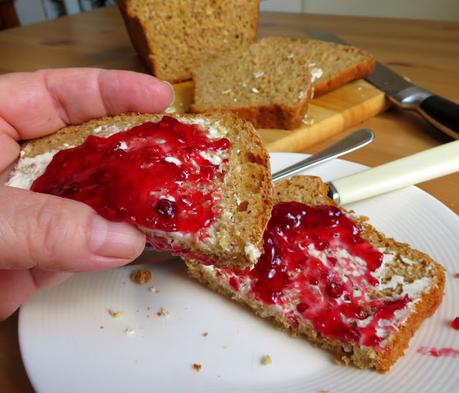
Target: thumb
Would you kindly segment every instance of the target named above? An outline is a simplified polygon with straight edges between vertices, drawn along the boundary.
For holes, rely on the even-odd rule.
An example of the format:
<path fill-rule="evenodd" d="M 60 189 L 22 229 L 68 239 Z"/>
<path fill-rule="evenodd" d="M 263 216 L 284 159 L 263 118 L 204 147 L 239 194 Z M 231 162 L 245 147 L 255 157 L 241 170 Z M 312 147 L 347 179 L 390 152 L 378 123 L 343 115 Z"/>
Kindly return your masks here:
<path fill-rule="evenodd" d="M 50 195 L 36 193 L 3 185 L 0 189 L 0 269 L 24 269 L 37 268 L 45 270 L 66 271 L 87 271 L 120 266 L 131 261 L 141 253 L 145 245 L 145 236 L 132 226 L 125 223 L 113 223 L 97 215 L 92 208 L 82 203 Z"/>

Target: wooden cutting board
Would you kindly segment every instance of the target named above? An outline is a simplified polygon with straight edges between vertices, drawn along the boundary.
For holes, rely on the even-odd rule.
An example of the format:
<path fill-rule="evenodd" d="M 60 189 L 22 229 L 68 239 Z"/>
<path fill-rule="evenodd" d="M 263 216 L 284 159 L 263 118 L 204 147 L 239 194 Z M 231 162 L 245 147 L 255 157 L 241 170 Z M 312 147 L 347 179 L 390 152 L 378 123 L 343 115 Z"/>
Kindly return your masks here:
<path fill-rule="evenodd" d="M 340 88 L 315 99 L 310 104 L 304 125 L 295 130 L 267 129 L 260 129 L 259 131 L 265 145 L 269 151 L 296 152 L 304 151 L 309 146 L 324 140 L 364 121 L 382 112 L 387 108 L 388 104 L 383 93 L 364 80 L 359 80 L 350 83 Z M 193 98 L 193 83 L 189 81 L 174 85 L 176 97 L 172 110 L 181 113 L 189 111 Z"/>

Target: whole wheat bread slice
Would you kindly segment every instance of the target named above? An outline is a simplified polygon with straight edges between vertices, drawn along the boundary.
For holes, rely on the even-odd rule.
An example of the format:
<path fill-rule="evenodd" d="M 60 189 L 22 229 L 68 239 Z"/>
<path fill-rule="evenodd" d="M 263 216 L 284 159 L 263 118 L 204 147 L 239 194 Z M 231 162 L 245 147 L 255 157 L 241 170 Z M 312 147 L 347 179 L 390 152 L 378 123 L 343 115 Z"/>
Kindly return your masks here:
<path fill-rule="evenodd" d="M 352 212 L 340 210 L 360 228 L 360 236 L 370 242 L 373 247 L 384 253 L 384 262 L 374 273 L 379 282 L 372 287 L 371 297 L 377 300 L 391 302 L 401 298 L 405 292 L 411 293 L 412 299 L 401 309 L 392 323 L 377 325 L 383 331 L 384 341 L 382 346 L 365 345 L 361 343 L 364 330 L 358 330 L 353 337 L 354 341 L 338 339 L 318 331 L 310 320 L 303 318 L 300 312 L 295 290 L 295 285 L 301 285 L 302 270 L 288 287 L 290 292 L 281 292 L 279 299 L 288 299 L 282 307 L 277 303 L 269 305 L 253 293 L 255 282 L 245 279 L 246 273 L 235 270 L 201 266 L 191 261 L 186 261 L 189 274 L 214 290 L 238 302 L 246 305 L 261 317 L 269 319 L 282 328 L 289 330 L 293 335 L 302 335 L 316 345 L 331 352 L 339 361 L 362 368 L 371 368 L 385 373 L 403 354 L 411 338 L 424 320 L 435 312 L 442 299 L 445 279 L 444 269 L 427 255 L 407 245 L 386 237 L 366 222 L 366 218 L 354 216 Z M 274 201 L 275 205 L 281 202 L 296 201 L 310 206 L 335 205 L 327 196 L 328 187 L 317 177 L 296 177 L 290 180 L 280 182 L 275 186 Z M 370 326 L 377 311 L 369 310 L 368 314 L 362 316 L 363 321 L 345 320 L 350 326 Z M 321 302 L 312 304 L 303 304 L 301 311 L 310 307 L 316 307 Z M 352 279 L 353 271 L 341 275 Z M 364 291 L 363 287 L 356 286 L 353 291 Z M 328 295 L 322 292 L 323 299 Z M 349 296 L 343 291 L 343 296 Z"/>
<path fill-rule="evenodd" d="M 232 146 L 217 162 L 219 170 L 225 165 L 224 175 L 216 178 L 215 188 L 221 197 L 219 201 L 221 207 L 219 215 L 210 227 L 200 229 L 195 233 L 183 235 L 179 232 L 158 231 L 153 228 L 139 228 L 147 233 L 147 239 L 162 239 L 165 243 L 165 249 L 181 255 L 194 255 L 201 260 L 219 261 L 222 265 L 238 267 L 252 265 L 259 254 L 261 248 L 263 231 L 269 218 L 272 205 L 271 198 L 272 188 L 268 155 L 258 135 L 250 124 L 231 114 L 216 114 L 208 116 L 200 115 L 169 115 L 181 122 L 195 124 L 205 133 L 214 138 L 227 138 Z M 29 189 L 33 181 L 43 174 L 47 166 L 57 152 L 82 144 L 89 135 L 104 137 L 130 129 L 135 126 L 148 122 L 158 122 L 165 115 L 145 114 L 125 114 L 113 117 L 107 117 L 90 121 L 81 125 L 66 127 L 54 134 L 25 143 L 22 147 L 20 158 L 6 185 Z"/>
<path fill-rule="evenodd" d="M 228 51 L 244 47 L 255 41 L 258 24 L 259 12 L 259 0 L 229 0 L 222 2 L 210 0 L 117 0 L 134 48 L 156 76 L 171 82 L 176 82 L 191 79 L 191 72 L 196 66 Z"/>
<path fill-rule="evenodd" d="M 257 128 L 274 128 L 293 129 L 300 126 L 307 110 L 309 99 L 311 95 L 311 77 L 308 66 L 309 60 L 303 49 L 302 41 L 284 37 L 267 37 L 253 44 L 248 48 L 234 51 L 204 64 L 193 72 L 193 80 L 195 84 L 193 112 L 207 112 L 217 110 L 225 110 L 237 113 L 241 117 L 249 121 Z"/>
<path fill-rule="evenodd" d="M 313 87 L 314 91 L 313 96 L 318 97 L 343 85 L 351 81 L 367 77 L 373 70 L 375 63 L 373 56 L 361 49 L 355 47 L 316 40 L 302 39 L 303 49 L 309 60 L 309 64 L 313 77 Z"/>

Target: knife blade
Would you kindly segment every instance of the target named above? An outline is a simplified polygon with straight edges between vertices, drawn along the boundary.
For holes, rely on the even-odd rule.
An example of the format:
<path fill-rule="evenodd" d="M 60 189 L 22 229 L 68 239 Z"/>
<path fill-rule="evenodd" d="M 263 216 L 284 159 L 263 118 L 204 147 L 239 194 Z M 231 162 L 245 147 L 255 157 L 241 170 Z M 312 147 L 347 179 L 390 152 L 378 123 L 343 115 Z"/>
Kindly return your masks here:
<path fill-rule="evenodd" d="M 459 105 L 454 102 L 433 93 L 408 81 L 404 78 L 379 62 L 376 62 L 374 71 L 365 79 L 378 88 L 383 91 L 391 102 L 402 110 L 411 110 L 417 112 L 436 128 L 453 138 L 459 139 Z M 307 28 L 306 33 L 310 38 L 347 45 L 351 45 L 332 33 L 315 30 L 308 30 Z"/>

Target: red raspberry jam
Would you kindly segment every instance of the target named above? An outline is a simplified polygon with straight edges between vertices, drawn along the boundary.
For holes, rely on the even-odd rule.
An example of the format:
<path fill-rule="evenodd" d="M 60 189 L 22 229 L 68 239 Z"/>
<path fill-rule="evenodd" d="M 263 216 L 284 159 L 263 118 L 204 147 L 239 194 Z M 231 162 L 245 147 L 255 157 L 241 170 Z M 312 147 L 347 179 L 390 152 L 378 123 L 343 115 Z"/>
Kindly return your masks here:
<path fill-rule="evenodd" d="M 451 327 L 456 330 L 459 330 L 459 317 L 454 318 L 451 322 Z"/>
<path fill-rule="evenodd" d="M 459 351 L 458 349 L 450 348 L 448 347 L 444 348 L 424 347 L 425 346 L 418 348 L 417 352 L 424 355 L 429 355 L 435 357 L 459 357 Z"/>
<path fill-rule="evenodd" d="M 307 320 L 314 326 L 315 330 L 327 337 L 378 348 L 390 330 L 395 329 L 391 324 L 396 311 L 404 309 L 411 300 L 406 296 L 391 300 L 373 299 L 371 295 L 380 282 L 372 274 L 382 263 L 383 255 L 361 236 L 361 230 L 339 209 L 332 206 L 320 206 L 312 207 L 298 202 L 278 203 L 273 209 L 272 216 L 264 235 L 264 251 L 254 269 L 236 272 L 228 269 L 222 269 L 232 288 L 237 290 L 239 283 L 250 284 L 250 296 L 269 305 L 279 305 L 293 326 L 298 326 L 301 321 Z"/>
<path fill-rule="evenodd" d="M 218 187 L 226 172 L 228 160 L 224 159 L 218 166 L 208 160 L 206 154 L 218 154 L 220 158 L 230 147 L 229 139 L 211 139 L 196 125 L 182 123 L 172 117 L 164 116 L 160 122 L 148 122 L 108 137 L 89 136 L 84 143 L 79 146 L 58 152 L 42 176 L 35 180 L 31 188 L 34 191 L 51 194 L 84 202 L 92 207 L 102 216 L 113 221 L 125 221 L 140 227 L 168 232 L 177 231 L 187 234 L 193 234 L 202 229 L 209 227 L 220 213 L 219 203 L 221 196 Z"/>

